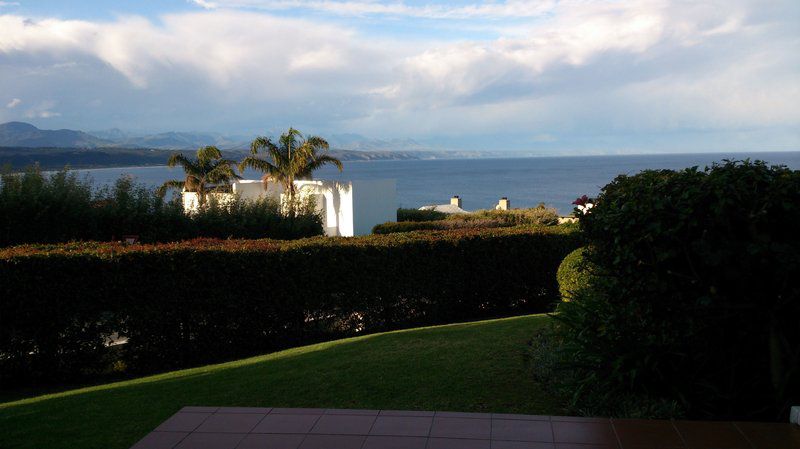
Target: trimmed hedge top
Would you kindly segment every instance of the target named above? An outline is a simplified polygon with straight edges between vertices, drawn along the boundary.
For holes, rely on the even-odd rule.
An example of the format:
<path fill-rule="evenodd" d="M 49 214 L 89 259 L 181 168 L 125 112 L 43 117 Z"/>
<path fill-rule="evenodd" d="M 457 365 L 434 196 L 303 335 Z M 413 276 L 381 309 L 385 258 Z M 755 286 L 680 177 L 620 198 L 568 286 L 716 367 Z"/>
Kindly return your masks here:
<path fill-rule="evenodd" d="M 496 237 L 531 234 L 542 234 L 563 235 L 575 233 L 574 229 L 563 227 L 518 226 L 514 227 L 482 229 L 476 228 L 426 232 L 412 232 L 383 235 L 371 235 L 352 238 L 342 237 L 314 237 L 288 241 L 268 239 L 223 239 L 201 238 L 169 243 L 143 244 L 127 244 L 120 242 L 74 242 L 58 244 L 28 244 L 5 248 L 0 248 L 0 261 L 6 261 L 21 257 L 34 257 L 54 255 L 95 256 L 103 258 L 131 253 L 201 251 L 256 252 L 297 250 L 306 248 L 340 246 L 346 247 L 379 246 L 394 246 L 410 243 L 448 241 L 478 238 L 482 239 Z"/>

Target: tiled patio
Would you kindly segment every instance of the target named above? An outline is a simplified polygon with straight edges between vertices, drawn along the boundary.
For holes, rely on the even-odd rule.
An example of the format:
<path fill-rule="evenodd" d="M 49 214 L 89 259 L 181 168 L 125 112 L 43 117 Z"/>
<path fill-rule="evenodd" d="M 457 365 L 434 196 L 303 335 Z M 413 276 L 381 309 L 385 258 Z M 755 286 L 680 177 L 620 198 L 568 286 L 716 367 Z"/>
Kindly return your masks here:
<path fill-rule="evenodd" d="M 676 448 L 699 449 L 800 449 L 800 427 L 791 424 L 676 421 L 656 421 L 476 413 L 366 410 L 208 407 L 185 407 L 159 426 L 135 445 L 135 449 L 473 449 L 666 449 Z"/>

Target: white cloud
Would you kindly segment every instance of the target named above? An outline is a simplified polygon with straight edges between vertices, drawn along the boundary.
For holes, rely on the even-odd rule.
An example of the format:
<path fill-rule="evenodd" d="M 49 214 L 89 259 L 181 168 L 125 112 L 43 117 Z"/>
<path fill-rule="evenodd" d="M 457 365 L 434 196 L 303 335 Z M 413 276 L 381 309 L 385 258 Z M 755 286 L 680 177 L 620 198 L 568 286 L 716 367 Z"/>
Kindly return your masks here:
<path fill-rule="evenodd" d="M 14 98 L 8 102 L 6 106 L 7 108 L 12 109 L 16 107 L 22 103 L 22 100 L 18 98 Z"/>
<path fill-rule="evenodd" d="M 56 106 L 56 102 L 52 100 L 45 100 L 30 108 L 25 112 L 24 116 L 27 118 L 52 118 L 61 116 L 61 113 L 53 110 Z"/>
<path fill-rule="evenodd" d="M 20 2 L 12 2 L 4 1 L 0 1 L 0 7 L 17 6 L 21 5 L 18 3 Z"/>
<path fill-rule="evenodd" d="M 345 16 L 359 16 L 376 15 L 433 19 L 509 18 L 521 18 L 538 17 L 548 14 L 558 2 L 554 0 L 512 0 L 494 3 L 487 2 L 462 5 L 454 5 L 435 3 L 416 6 L 397 1 L 369 1 L 297 0 L 217 0 L 213 2 L 202 0 L 189 0 L 204 9 L 250 9 L 272 11 L 299 10 L 310 10 Z"/>
<path fill-rule="evenodd" d="M 528 134 L 521 142 L 567 145 L 564 134 L 602 135 L 704 129 L 727 130 L 800 126 L 800 91 L 798 77 L 800 33 L 791 26 L 792 4 L 776 2 L 768 9 L 746 0 L 695 3 L 660 0 L 609 2 L 596 0 L 514 1 L 462 6 L 441 4 L 416 6 L 390 2 L 314 2 L 235 0 L 192 1 L 209 10 L 165 15 L 155 19 L 125 15 L 110 21 L 61 19 L 0 15 L 0 56 L 4 65 L 0 85 L 14 87 L 14 93 L 37 107 L 26 111 L 29 117 L 61 117 L 83 122 L 69 126 L 89 128 L 142 126 L 248 132 L 257 127 L 306 126 L 317 132 L 362 132 L 382 136 L 474 136 L 501 133 L 510 127 Z M 359 21 L 285 18 L 262 12 L 299 7 L 340 14 L 493 20 L 494 35 L 454 41 L 435 37 L 408 39 L 374 31 L 375 23 L 391 25 L 393 18 L 360 27 Z"/>

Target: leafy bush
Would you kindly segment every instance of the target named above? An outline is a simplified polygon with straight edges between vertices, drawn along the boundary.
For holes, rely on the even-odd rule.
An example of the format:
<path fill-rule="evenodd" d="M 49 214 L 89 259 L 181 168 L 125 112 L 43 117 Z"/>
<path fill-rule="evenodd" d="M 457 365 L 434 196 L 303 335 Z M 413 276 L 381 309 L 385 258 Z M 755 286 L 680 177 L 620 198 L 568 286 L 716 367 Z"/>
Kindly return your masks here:
<path fill-rule="evenodd" d="M 446 218 L 448 214 L 432 210 L 421 210 L 415 209 L 399 208 L 397 211 L 397 222 L 420 222 L 442 220 Z"/>
<path fill-rule="evenodd" d="M 549 208 L 541 204 L 534 208 L 522 209 L 500 210 L 479 210 L 469 214 L 454 214 L 447 217 L 447 220 L 462 221 L 489 220 L 497 221 L 509 226 L 524 225 L 546 225 L 548 226 L 557 225 L 559 216 L 556 208 Z"/>
<path fill-rule="evenodd" d="M 561 340 L 572 375 L 575 404 L 593 404 L 597 408 L 612 408 L 619 395 L 646 397 L 659 401 L 677 401 L 690 417 L 753 419 L 785 419 L 789 405 L 800 403 L 800 285 L 795 281 L 800 270 L 800 237 L 796 229 L 800 219 L 800 172 L 777 166 L 770 167 L 762 162 L 726 162 L 703 170 L 648 170 L 634 176 L 620 176 L 604 188 L 592 211 L 581 218 L 580 224 L 593 249 L 585 255 L 599 272 L 590 289 L 579 290 L 572 301 L 560 304 L 556 334 Z"/>
<path fill-rule="evenodd" d="M 119 240 L 125 235 L 138 235 L 143 242 L 160 242 L 200 237 L 237 238 L 295 238 L 322 234 L 321 219 L 308 207 L 295 217 L 287 218 L 281 215 L 277 202 L 267 199 L 255 202 L 237 201 L 225 208 L 213 204 L 199 213 L 188 216 L 184 214 L 178 197 L 166 202 L 152 190 L 135 183 L 128 177 L 120 177 L 112 187 L 94 189 L 89 177 L 79 178 L 75 173 L 65 170 L 47 175 L 35 168 L 23 174 L 4 174 L 0 180 L 0 246 L 28 243 L 50 243 L 77 240 Z"/>
<path fill-rule="evenodd" d="M 444 230 L 467 229 L 497 228 L 502 227 L 509 227 L 513 225 L 499 220 L 484 219 L 466 220 L 453 220 L 447 219 L 443 220 L 424 222 L 388 222 L 374 226 L 372 232 L 375 234 L 382 234 L 399 233 L 426 230 Z"/>
<path fill-rule="evenodd" d="M 555 273 L 560 260 L 577 246 L 578 235 L 556 228 L 538 229 L 514 228 L 506 229 L 414 233 L 348 238 L 317 238 L 289 241 L 263 240 L 200 240 L 158 245 L 125 245 L 113 243 L 81 243 L 13 247 L 0 250 L 0 381 L 55 379 L 102 371 L 108 358 L 107 340 L 112 331 L 130 339 L 120 350 L 121 361 L 135 372 L 158 370 L 244 356 L 311 341 L 405 326 L 459 321 L 475 318 L 549 310 L 558 297 Z"/>
<path fill-rule="evenodd" d="M 566 256 L 560 265 L 557 272 L 557 279 L 559 286 L 559 290 L 563 301 L 570 301 L 578 290 L 585 288 L 590 288 L 591 278 L 592 280 L 591 270 L 583 256 L 586 251 L 586 247 L 582 247 L 577 249 Z"/>
<path fill-rule="evenodd" d="M 389 222 L 377 225 L 373 229 L 373 234 L 384 234 L 425 230 L 438 230 L 506 227 L 525 225 L 544 225 L 549 226 L 558 224 L 558 215 L 555 209 L 541 205 L 535 208 L 506 210 L 481 210 L 470 213 L 448 214 L 432 211 L 415 211 L 421 214 L 404 212 L 402 221 L 400 217 L 400 211 L 414 211 L 409 209 L 398 209 L 398 222 Z M 437 215 L 428 214 L 432 212 Z"/>

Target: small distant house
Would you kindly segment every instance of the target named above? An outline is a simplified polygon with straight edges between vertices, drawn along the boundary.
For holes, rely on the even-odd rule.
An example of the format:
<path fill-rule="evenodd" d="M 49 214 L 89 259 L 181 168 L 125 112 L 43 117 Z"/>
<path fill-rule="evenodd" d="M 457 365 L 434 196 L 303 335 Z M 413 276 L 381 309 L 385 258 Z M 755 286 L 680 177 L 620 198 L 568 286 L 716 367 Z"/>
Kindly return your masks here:
<path fill-rule="evenodd" d="M 462 209 L 462 200 L 459 195 L 451 197 L 450 204 L 432 205 L 428 205 L 420 207 L 419 210 L 426 210 L 444 213 L 449 214 L 467 214 L 471 212 Z"/>
<path fill-rule="evenodd" d="M 322 217 L 325 236 L 353 236 L 370 234 L 373 227 L 378 224 L 396 220 L 397 208 L 396 181 L 388 180 L 364 180 L 342 181 L 318 180 L 296 180 L 295 185 L 300 199 L 313 198 Z M 208 195 L 222 205 L 233 200 L 237 197 L 247 200 L 254 200 L 270 196 L 284 203 L 285 197 L 281 184 L 267 181 L 266 187 L 263 180 L 240 180 L 232 183 L 230 192 L 213 192 Z M 196 211 L 198 207 L 198 198 L 196 192 L 182 192 L 183 207 L 186 212 Z"/>

